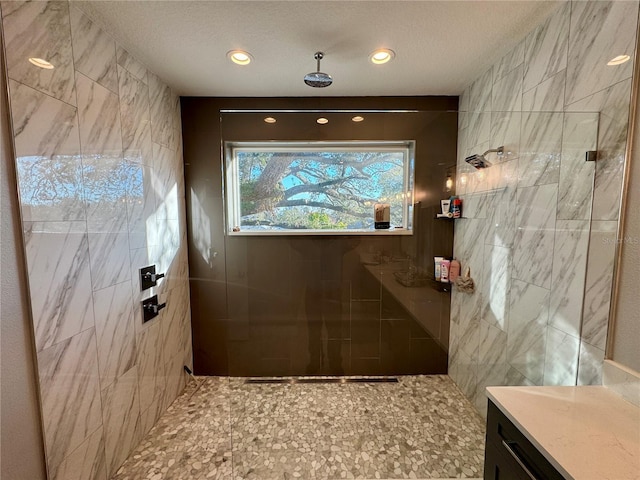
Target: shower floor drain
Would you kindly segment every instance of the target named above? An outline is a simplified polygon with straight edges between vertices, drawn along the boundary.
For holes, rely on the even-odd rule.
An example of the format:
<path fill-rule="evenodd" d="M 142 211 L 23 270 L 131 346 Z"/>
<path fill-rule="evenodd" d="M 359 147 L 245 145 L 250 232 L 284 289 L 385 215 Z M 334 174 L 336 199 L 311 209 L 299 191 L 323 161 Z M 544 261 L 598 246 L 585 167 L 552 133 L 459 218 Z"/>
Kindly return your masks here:
<path fill-rule="evenodd" d="M 364 377 L 354 378 L 332 377 L 328 378 L 318 377 L 286 378 L 271 378 L 266 377 L 262 378 L 250 378 L 245 380 L 244 384 L 336 384 L 359 383 L 398 383 L 398 378 L 394 377 Z"/>

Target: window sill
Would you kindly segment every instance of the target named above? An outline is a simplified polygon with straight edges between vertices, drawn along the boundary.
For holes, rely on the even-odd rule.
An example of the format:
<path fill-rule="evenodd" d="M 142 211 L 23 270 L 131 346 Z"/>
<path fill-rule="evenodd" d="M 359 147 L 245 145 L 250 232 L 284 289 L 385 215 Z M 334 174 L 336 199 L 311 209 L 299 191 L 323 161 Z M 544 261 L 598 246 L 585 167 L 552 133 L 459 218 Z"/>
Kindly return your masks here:
<path fill-rule="evenodd" d="M 337 230 L 312 230 L 308 229 L 302 230 L 270 230 L 254 231 L 251 230 L 235 232 L 231 231 L 226 232 L 228 236 L 409 236 L 413 235 L 413 230 L 402 228 L 392 228 L 387 229 Z"/>

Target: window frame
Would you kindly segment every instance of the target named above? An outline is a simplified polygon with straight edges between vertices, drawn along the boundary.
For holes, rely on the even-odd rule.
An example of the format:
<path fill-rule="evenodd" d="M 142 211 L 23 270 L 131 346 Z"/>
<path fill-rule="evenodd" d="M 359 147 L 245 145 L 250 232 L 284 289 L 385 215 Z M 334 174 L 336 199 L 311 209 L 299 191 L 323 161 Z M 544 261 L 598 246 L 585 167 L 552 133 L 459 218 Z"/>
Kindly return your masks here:
<path fill-rule="evenodd" d="M 413 235 L 413 216 L 415 173 L 415 140 L 363 141 L 358 140 L 314 141 L 293 141 L 225 141 L 223 147 L 224 163 L 223 181 L 225 226 L 227 236 L 234 236 L 333 235 Z M 403 153 L 403 204 L 402 208 L 403 228 L 375 229 L 288 229 L 243 230 L 234 231 L 241 217 L 240 206 L 240 177 L 235 151 L 250 152 L 317 151 L 349 151 L 349 149 L 356 151 L 390 151 Z"/>

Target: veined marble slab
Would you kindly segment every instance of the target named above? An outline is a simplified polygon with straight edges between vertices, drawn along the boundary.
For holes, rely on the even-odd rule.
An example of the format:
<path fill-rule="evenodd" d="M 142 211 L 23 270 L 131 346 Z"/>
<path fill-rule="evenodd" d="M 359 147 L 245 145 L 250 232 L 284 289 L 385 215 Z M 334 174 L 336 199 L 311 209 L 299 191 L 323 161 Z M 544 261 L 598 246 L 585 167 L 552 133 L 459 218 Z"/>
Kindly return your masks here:
<path fill-rule="evenodd" d="M 94 301 L 96 332 L 100 370 L 100 379 L 102 389 L 111 384 L 119 377 L 133 367 L 135 359 L 135 332 L 133 321 L 131 291 L 130 282 L 125 282 L 94 292 Z"/>
<path fill-rule="evenodd" d="M 565 113 L 564 118 L 561 161 L 558 191 L 558 207 L 557 218 L 568 220 L 590 220 L 593 194 L 594 171 L 596 162 L 585 162 L 585 155 L 587 151 L 598 151 L 597 141 L 599 117 L 599 113 Z"/>
<path fill-rule="evenodd" d="M 50 347 L 38 353 L 38 362 L 45 444 L 49 469 L 54 471 L 92 434 L 100 427 L 102 423 L 98 363 L 94 328 L 90 328 L 64 341 Z M 88 459 L 89 463 L 93 463 L 93 459 Z"/>
<path fill-rule="evenodd" d="M 149 90 L 151 114 L 151 137 L 153 142 L 160 144 L 171 149 L 172 142 L 174 115 L 171 92 L 170 88 L 166 85 L 155 75 L 149 72 L 148 77 Z"/>
<path fill-rule="evenodd" d="M 499 165 L 500 171 L 500 176 L 496 186 L 497 190 L 494 195 L 493 200 L 489 207 L 487 215 L 488 220 L 487 224 L 485 242 L 487 244 L 512 248 L 516 233 L 516 215 L 514 215 L 514 206 L 517 200 L 518 160 L 512 160 Z"/>
<path fill-rule="evenodd" d="M 549 289 L 551 285 L 553 250 L 556 223 L 557 185 L 553 184 L 517 189 L 516 213 L 516 226 L 517 230 L 514 244 L 513 261 L 514 269 L 513 274 L 514 278 Z"/>
<path fill-rule="evenodd" d="M 67 457 L 63 461 L 52 473 L 52 480 L 107 480 L 104 446 L 103 428 L 101 427 L 93 433 L 75 450 Z"/>
<path fill-rule="evenodd" d="M 544 374 L 544 385 L 554 385 L 558 386 L 563 385 L 571 386 L 576 384 L 577 379 L 578 363 L 580 340 L 576 337 L 554 327 L 550 324 L 547 329 L 547 335 Z"/>
<path fill-rule="evenodd" d="M 491 128 L 491 112 L 478 112 L 474 111 L 467 114 L 468 118 L 468 124 L 466 140 L 467 154 L 465 157 L 474 153 L 476 149 L 480 154 L 487 150 L 485 143 L 490 142 Z M 473 167 L 472 166 L 470 172 L 474 172 Z"/>
<path fill-rule="evenodd" d="M 566 68 L 569 36 L 569 29 L 571 6 L 572 2 L 564 2 L 548 19 L 525 38 L 524 76 L 523 91 L 527 91 L 546 80 L 558 72 Z"/>
<path fill-rule="evenodd" d="M 522 97 L 523 67 L 519 66 L 494 83 L 492 89 L 492 111 L 497 112 L 517 112 L 522 110 Z"/>
<path fill-rule="evenodd" d="M 85 157 L 94 156 L 98 158 L 104 156 L 112 157 L 122 155 L 122 141 L 120 119 L 119 100 L 117 95 L 81 73 L 76 73 L 76 84 L 78 100 L 78 109 L 82 152 Z"/>
<path fill-rule="evenodd" d="M 35 336 L 36 350 L 41 351 L 94 326 L 93 305 L 90 286 L 88 241 L 85 222 L 24 222 L 26 254 Z"/>
<path fill-rule="evenodd" d="M 603 351 L 605 348 L 608 323 L 615 256 L 617 231 L 617 221 L 592 221 L 591 225 L 585 289 L 585 298 L 582 317 L 583 321 L 581 334 L 582 340 Z"/>
<path fill-rule="evenodd" d="M 562 145 L 563 113 L 531 112 L 523 113 L 522 126 L 521 151 L 519 162 L 519 187 L 527 187 L 531 186 L 558 183 L 559 179 Z"/>
<path fill-rule="evenodd" d="M 622 174 L 624 166 L 629 114 L 629 106 L 631 90 L 631 80 L 627 79 L 613 86 L 567 106 L 565 110 L 573 112 L 599 112 L 598 137 L 598 157 L 595 168 L 595 180 L 592 215 L 592 220 L 617 220 L 619 213 L 619 206 L 622 184 Z"/>
<path fill-rule="evenodd" d="M 488 245 L 484 245 L 484 263 L 482 283 L 478 286 L 482 294 L 483 301 L 482 310 L 482 318 L 485 322 L 506 332 L 508 324 L 509 294 L 511 284 L 512 270 L 512 253 L 510 248 L 500 246 Z"/>
<path fill-rule="evenodd" d="M 564 108 L 565 88 L 566 80 L 566 68 L 548 79 L 527 91 L 523 94 L 522 105 L 523 111 L 554 112 L 562 112 Z"/>
<path fill-rule="evenodd" d="M 129 242 L 131 250 L 147 247 L 150 243 L 150 236 L 154 234 L 157 227 L 157 215 L 156 200 L 159 196 L 152 186 L 154 174 L 153 168 L 129 162 L 128 166 L 129 180 L 127 183 L 127 204 L 128 222 Z"/>
<path fill-rule="evenodd" d="M 142 411 L 146 411 L 159 401 L 162 405 L 165 382 L 165 365 L 163 353 L 163 348 L 162 325 L 156 322 L 152 322 L 149 327 L 137 333 L 136 365 L 138 366 L 138 380 L 140 388 L 140 407 Z"/>
<path fill-rule="evenodd" d="M 128 233 L 89 233 L 88 237 L 89 241 L 89 249 L 91 256 L 91 277 L 93 290 L 97 290 L 129 280 L 131 272 L 130 263 Z"/>
<path fill-rule="evenodd" d="M 490 144 L 494 147 L 504 146 L 504 154 L 500 156 L 494 154 L 490 160 L 494 166 L 499 163 L 503 163 L 520 157 L 521 147 L 520 143 L 521 139 L 522 112 L 497 112 L 493 111 L 491 115 L 491 139 Z M 493 167 L 486 172 L 491 175 Z"/>
<path fill-rule="evenodd" d="M 7 67 L 9 78 L 29 86 L 54 98 L 71 105 L 75 105 L 74 72 L 68 2 L 55 2 L 2 1 L 3 26 Z M 54 69 L 43 69 L 31 64 L 27 59 L 34 56 L 47 61 L 54 65 Z"/>
<path fill-rule="evenodd" d="M 609 1 L 571 2 L 571 18 L 567 73 L 567 93 L 566 104 L 570 104 L 585 97 L 617 83 L 626 78 L 630 78 L 633 70 L 633 61 L 628 61 L 622 64 L 610 66 L 606 64 L 615 57 L 626 54 L 634 58 L 636 39 L 636 30 L 638 18 L 638 1 Z"/>
<path fill-rule="evenodd" d="M 469 89 L 469 97 L 468 112 L 491 112 L 491 96 L 493 81 L 493 69 L 492 67 L 488 69 L 479 77 L 473 82 Z"/>
<path fill-rule="evenodd" d="M 480 341 L 480 347 L 478 361 L 478 387 L 475 401 L 476 407 L 481 413 L 486 412 L 487 405 L 487 401 L 485 389 L 489 386 L 499 385 L 503 385 L 505 381 L 509 367 L 507 359 L 507 333 L 504 331 L 481 320 L 479 329 Z"/>
<path fill-rule="evenodd" d="M 116 67 L 116 49 L 114 40 L 93 23 L 89 18 L 76 8 L 70 8 L 71 29 L 73 44 L 74 65 L 75 69 L 117 94 L 118 90 L 118 83 Z"/>
<path fill-rule="evenodd" d="M 148 83 L 147 74 L 147 70 L 145 66 L 134 57 L 131 55 L 124 49 L 120 46 L 118 44 L 116 48 L 117 58 L 117 63 L 126 70 L 130 73 L 136 78 L 146 84 Z"/>
<path fill-rule="evenodd" d="M 523 39 L 517 46 L 504 56 L 502 58 L 494 67 L 494 83 L 503 78 L 507 74 L 513 71 L 517 67 L 524 63 L 525 41 Z"/>
<path fill-rule="evenodd" d="M 120 97 L 120 114 L 122 122 L 122 133 L 124 156 L 129 161 L 150 166 L 153 165 L 150 123 L 149 93 L 147 85 L 122 67 L 118 66 L 118 70 Z"/>
<path fill-rule="evenodd" d="M 117 232 L 124 233 L 128 232 L 127 215 L 128 187 L 137 173 L 135 165 L 124 161 L 120 155 L 91 155 L 83 157 L 83 172 L 87 219 L 88 233 L 113 233 Z"/>
<path fill-rule="evenodd" d="M 578 385 L 602 385 L 602 368 L 605 354 L 604 350 L 591 345 L 581 340 L 578 369 Z"/>
<path fill-rule="evenodd" d="M 18 183 L 21 199 L 21 208 L 24 221 L 85 220 L 78 122 L 76 108 L 10 79 L 11 107 L 15 142 Z"/>
<path fill-rule="evenodd" d="M 517 280 L 513 280 L 511 288 L 507 348 L 507 359 L 510 365 L 517 369 L 520 373 L 538 385 L 542 384 L 544 371 L 544 361 L 548 319 L 549 315 L 549 291 L 543 288 Z"/>
<path fill-rule="evenodd" d="M 129 454 L 141 439 L 140 422 L 140 411 L 137 367 L 133 367 L 128 372 L 121 376 L 112 384 L 102 390 L 102 413 L 104 428 L 107 471 L 109 476 L 113 475 L 119 466 L 125 461 Z"/>
<path fill-rule="evenodd" d="M 588 220 L 557 220 L 556 225 L 555 238 L 553 250 L 553 267 L 551 287 L 550 315 L 549 324 L 579 339 L 581 329 L 587 262 L 587 253 L 590 227 Z"/>

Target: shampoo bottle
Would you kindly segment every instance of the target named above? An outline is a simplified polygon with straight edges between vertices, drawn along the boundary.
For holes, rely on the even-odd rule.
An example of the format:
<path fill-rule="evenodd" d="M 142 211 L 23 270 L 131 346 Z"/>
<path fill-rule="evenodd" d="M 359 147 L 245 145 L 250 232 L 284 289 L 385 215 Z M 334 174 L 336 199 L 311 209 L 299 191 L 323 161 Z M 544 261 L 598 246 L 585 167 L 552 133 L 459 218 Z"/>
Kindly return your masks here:
<path fill-rule="evenodd" d="M 445 283 L 449 283 L 449 277 L 450 261 L 446 259 L 443 259 L 441 263 L 441 282 Z"/>
<path fill-rule="evenodd" d="M 462 202 L 460 198 L 456 197 L 452 200 L 452 205 L 451 209 L 453 218 L 461 218 L 462 214 Z"/>
<path fill-rule="evenodd" d="M 435 267 L 435 280 L 440 282 L 441 278 L 441 265 L 444 258 L 442 257 L 434 257 Z"/>

